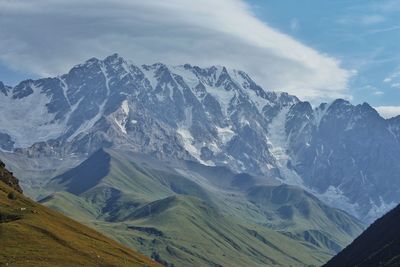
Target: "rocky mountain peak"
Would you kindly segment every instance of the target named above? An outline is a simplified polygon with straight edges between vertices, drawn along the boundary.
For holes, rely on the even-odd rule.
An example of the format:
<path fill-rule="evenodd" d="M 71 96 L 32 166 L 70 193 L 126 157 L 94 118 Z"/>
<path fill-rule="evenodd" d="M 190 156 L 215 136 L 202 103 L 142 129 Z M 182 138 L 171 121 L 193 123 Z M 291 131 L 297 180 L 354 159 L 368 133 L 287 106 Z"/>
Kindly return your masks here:
<path fill-rule="evenodd" d="M 0 93 L 4 94 L 6 96 L 8 95 L 10 88 L 9 86 L 4 85 L 4 83 L 0 81 Z"/>
<path fill-rule="evenodd" d="M 379 181 L 388 180 L 396 184 L 400 170 L 396 161 L 400 159 L 400 124 L 398 120 L 384 120 L 369 104 L 353 105 L 348 101 L 341 99 L 313 108 L 310 103 L 301 101 L 296 97 L 283 92 L 268 91 L 260 86 L 244 71 L 231 69 L 222 66 L 200 67 L 188 64 L 172 66 L 161 63 L 149 65 L 136 65 L 116 53 L 102 60 L 94 58 L 74 67 L 66 74 L 51 78 L 24 81 L 5 91 L 13 94 L 0 94 L 0 149 L 11 151 L 17 149 L 22 153 L 38 155 L 44 158 L 50 154 L 63 158 L 78 154 L 84 158 L 103 147 L 120 147 L 162 158 L 192 160 L 208 166 L 226 166 L 236 171 L 274 177 L 286 183 L 293 183 L 308 189 L 334 206 L 344 208 L 360 218 L 372 218 L 395 202 L 399 200 L 393 187 Z"/>

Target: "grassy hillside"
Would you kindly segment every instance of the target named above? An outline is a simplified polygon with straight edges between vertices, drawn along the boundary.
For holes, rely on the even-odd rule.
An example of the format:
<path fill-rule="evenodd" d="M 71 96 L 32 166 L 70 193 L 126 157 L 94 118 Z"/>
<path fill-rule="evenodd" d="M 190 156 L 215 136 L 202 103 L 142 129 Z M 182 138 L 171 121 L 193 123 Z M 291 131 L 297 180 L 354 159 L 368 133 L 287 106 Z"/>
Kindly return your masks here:
<path fill-rule="evenodd" d="M 101 150 L 77 167 L 55 178 L 48 184 L 47 189 L 57 191 L 40 202 L 95 228 L 125 244 L 155 258 L 162 263 L 177 266 L 317 266 L 322 264 L 339 250 L 349 243 L 363 229 L 357 220 L 343 212 L 329 208 L 311 195 L 296 187 L 285 187 L 282 195 L 276 193 L 277 184 L 262 177 L 233 173 L 225 168 L 203 166 L 187 162 L 167 163 L 117 150 Z M 293 206 L 294 216 L 284 217 L 281 213 L 286 206 Z M 326 229 L 332 229 L 332 234 L 327 233 Z M 98 168 L 93 172 L 89 171 L 94 168 Z M 271 195 L 267 191 L 276 192 Z M 294 197 L 287 198 L 284 194 Z"/>
<path fill-rule="evenodd" d="M 393 267 L 400 266 L 400 229 L 399 225 L 400 219 L 400 206 L 398 206 L 376 221 L 350 245 L 332 259 L 324 266 L 329 267 L 343 266 L 344 267 L 351 267 L 355 266 L 360 267 L 378 266 L 383 267 Z"/>
<path fill-rule="evenodd" d="M 169 197 L 149 203 L 137 209 L 122 223 L 102 225 L 104 231 L 110 231 L 119 241 L 141 247 L 141 251 L 158 258 L 163 262 L 179 266 L 297 266 L 320 265 L 327 255 L 311 246 L 307 246 L 275 231 L 249 223 L 243 224 L 235 217 L 223 214 L 218 209 L 195 197 L 180 196 Z"/>
<path fill-rule="evenodd" d="M 0 266 L 19 266 L 23 267 L 36 266 L 135 266 L 160 266 L 148 258 L 123 246 L 95 231 L 60 214 L 32 201 L 0 181 Z M 8 196 L 10 192 L 14 192 L 16 199 L 10 199 Z"/>
<path fill-rule="evenodd" d="M 321 202 L 318 198 L 299 188 L 288 185 L 281 185 L 277 186 L 257 186 L 250 188 L 247 192 L 248 199 L 258 207 L 265 215 L 268 226 L 294 237 L 311 243 L 322 248 L 327 248 L 337 253 L 348 244 L 363 230 L 363 225 L 354 220 L 351 216 L 339 210 L 329 207 Z"/>

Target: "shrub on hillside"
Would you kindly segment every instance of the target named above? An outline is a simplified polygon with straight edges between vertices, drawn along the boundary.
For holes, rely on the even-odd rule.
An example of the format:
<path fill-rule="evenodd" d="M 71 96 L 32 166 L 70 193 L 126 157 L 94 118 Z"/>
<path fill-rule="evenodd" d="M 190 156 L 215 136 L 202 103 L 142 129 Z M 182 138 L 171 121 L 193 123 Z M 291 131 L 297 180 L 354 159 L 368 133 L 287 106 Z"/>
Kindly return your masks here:
<path fill-rule="evenodd" d="M 7 195 L 8 199 L 15 200 L 17 199 L 17 194 L 16 196 L 15 192 L 10 192 L 9 194 L 8 192 L 8 197 Z"/>

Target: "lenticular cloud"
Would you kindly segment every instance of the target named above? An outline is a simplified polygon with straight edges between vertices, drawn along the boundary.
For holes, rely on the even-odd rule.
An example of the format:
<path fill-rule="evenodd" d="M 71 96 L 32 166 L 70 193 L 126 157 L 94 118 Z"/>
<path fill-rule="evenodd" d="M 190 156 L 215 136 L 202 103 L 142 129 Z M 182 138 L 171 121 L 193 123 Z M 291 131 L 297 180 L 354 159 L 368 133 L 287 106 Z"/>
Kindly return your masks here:
<path fill-rule="evenodd" d="M 197 1 L 175 0 L 149 1 L 129 0 L 105 1 L 74 0 L 68 1 L 40 0 L 33 2 L 29 0 L 12 1 L 0 0 L 0 34 L 2 38 L 0 45 L 0 62 L 15 69 L 32 72 L 43 76 L 56 75 L 65 72 L 76 62 L 80 62 L 91 57 L 103 57 L 116 51 L 139 64 L 161 62 L 174 65 L 188 63 L 204 66 L 215 65 L 226 65 L 232 68 L 242 69 L 252 75 L 259 84 L 271 90 L 286 91 L 308 100 L 318 100 L 347 96 L 347 85 L 351 72 L 340 67 L 339 61 L 302 44 L 289 36 L 281 33 L 259 20 L 253 15 L 249 6 L 240 0 L 205 0 Z"/>

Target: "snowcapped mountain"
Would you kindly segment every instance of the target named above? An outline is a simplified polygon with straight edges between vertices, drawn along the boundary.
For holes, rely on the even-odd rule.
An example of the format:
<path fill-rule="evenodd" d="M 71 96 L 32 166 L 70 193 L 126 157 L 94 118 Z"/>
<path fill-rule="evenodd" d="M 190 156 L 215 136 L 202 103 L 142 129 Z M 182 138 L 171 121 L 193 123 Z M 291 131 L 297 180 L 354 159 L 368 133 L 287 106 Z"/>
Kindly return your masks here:
<path fill-rule="evenodd" d="M 236 169 L 248 170 L 260 172 L 267 167 L 265 163 L 274 160 L 269 153 L 267 135 L 268 119 L 285 107 L 289 107 L 299 100 L 295 97 L 284 93 L 264 92 L 246 73 L 221 67 L 201 68 L 188 65 L 172 67 L 160 64 L 136 66 L 115 54 L 103 60 L 91 59 L 84 63 L 73 68 L 68 74 L 55 78 L 25 81 L 13 88 L 7 87 L 1 97 L 0 112 L 5 115 L 0 118 L 0 131 L 3 137 L 1 145 L 3 149 L 26 148 L 41 142 L 40 146 L 64 153 L 90 153 L 106 145 L 117 145 L 130 146 L 133 150 L 153 154 L 160 156 L 193 159 L 207 165 L 229 164 Z"/>
<path fill-rule="evenodd" d="M 308 103 L 288 94 L 266 91 L 256 84 L 245 72 L 217 66 L 202 68 L 190 65 L 168 66 L 160 63 L 138 66 L 116 54 L 102 60 L 94 58 L 72 68 L 69 73 L 58 77 L 24 81 L 13 88 L 0 83 L 0 146 L 2 150 L 44 158 L 49 156 L 62 158 L 78 154 L 85 157 L 102 147 L 123 147 L 137 152 L 149 154 L 162 159 L 189 159 L 211 166 L 228 166 L 235 171 L 266 175 L 290 184 L 295 184 L 306 188 L 335 206 L 341 207 L 361 218 L 376 218 L 394 202 L 400 201 L 399 195 L 392 183 L 400 183 L 398 174 L 400 154 L 400 123 L 398 119 L 384 120 L 368 104 L 353 106 L 342 99 L 329 104 L 323 104 L 314 110 Z"/>
<path fill-rule="evenodd" d="M 385 120 L 370 106 L 366 103 L 355 106 L 346 101 L 338 99 L 329 105 L 323 104 L 314 110 L 307 102 L 299 102 L 293 106 L 287 117 L 286 129 L 290 158 L 290 165 L 295 172 L 300 175 L 307 186 L 314 189 L 321 198 L 357 215 L 366 221 L 370 222 L 380 216 L 393 207 L 399 202 L 400 166 L 399 161 L 400 157 L 399 128 L 399 118 Z"/>

